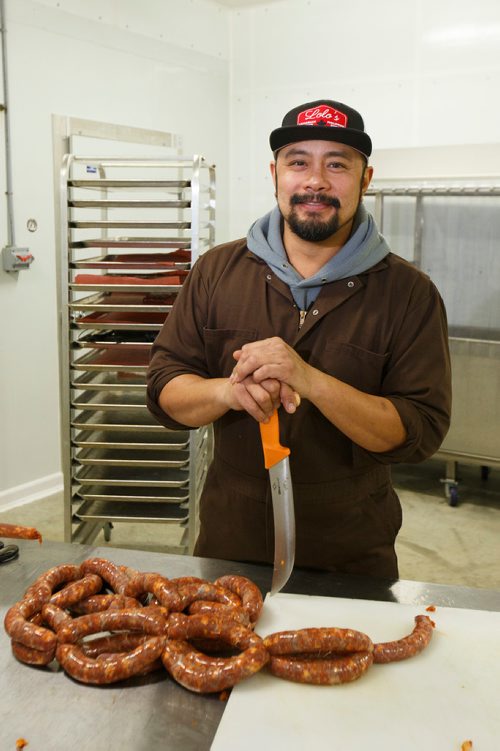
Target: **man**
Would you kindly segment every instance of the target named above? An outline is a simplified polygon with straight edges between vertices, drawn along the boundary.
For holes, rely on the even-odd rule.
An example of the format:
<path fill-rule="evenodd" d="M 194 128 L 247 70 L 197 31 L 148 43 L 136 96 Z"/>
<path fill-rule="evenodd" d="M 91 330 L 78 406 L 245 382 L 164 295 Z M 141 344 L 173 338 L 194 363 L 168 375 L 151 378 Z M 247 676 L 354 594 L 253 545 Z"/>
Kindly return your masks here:
<path fill-rule="evenodd" d="M 200 533 L 194 554 L 233 560 L 272 563 L 274 550 L 272 504 L 258 428 L 279 404 L 281 444 L 289 447 L 296 517 L 296 566 L 395 578 L 399 575 L 394 545 L 402 521 L 401 506 L 391 484 L 390 463 L 423 461 L 438 449 L 448 429 L 451 396 L 446 317 L 442 300 L 428 277 L 391 252 L 361 200 L 374 173 L 368 162 L 372 147 L 360 113 L 339 102 L 320 100 L 293 108 L 269 138 L 274 157 L 271 167 L 278 206 L 251 227 L 247 238 L 216 247 L 198 260 L 154 345 L 148 377 L 148 406 L 159 421 L 170 428 L 194 427 L 214 422 L 214 455 L 200 503 Z"/>

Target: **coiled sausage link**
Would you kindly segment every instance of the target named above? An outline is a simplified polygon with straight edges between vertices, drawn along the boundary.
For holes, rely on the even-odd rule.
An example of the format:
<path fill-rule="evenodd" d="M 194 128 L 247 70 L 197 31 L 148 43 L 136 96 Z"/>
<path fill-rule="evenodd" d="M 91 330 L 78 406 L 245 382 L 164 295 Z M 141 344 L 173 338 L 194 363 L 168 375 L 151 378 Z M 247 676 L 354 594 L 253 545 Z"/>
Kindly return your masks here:
<path fill-rule="evenodd" d="M 134 598 L 123 595 L 111 594 L 97 594 L 85 598 L 75 603 L 70 606 L 71 611 L 77 614 L 82 615 L 90 614 L 104 611 L 110 609 L 133 609 L 142 607 L 142 605 Z"/>
<path fill-rule="evenodd" d="M 196 600 L 219 602 L 226 605 L 238 607 L 241 606 L 241 599 L 234 593 L 225 587 L 202 580 L 199 582 L 194 582 L 178 585 L 178 589 L 180 600 L 179 610 L 184 610 Z"/>
<path fill-rule="evenodd" d="M 339 655 L 333 658 L 327 658 L 319 657 L 311 659 L 303 659 L 296 655 L 280 656 L 271 656 L 269 666 L 270 672 L 277 677 L 296 682 L 320 685 L 333 685 L 350 682 L 359 678 L 373 663 L 373 653 L 369 651 L 361 651 L 345 655 Z"/>
<path fill-rule="evenodd" d="M 103 583 L 102 578 L 95 574 L 88 574 L 77 580 L 68 584 L 62 589 L 51 596 L 50 601 L 53 605 L 62 608 L 68 608 L 83 599 L 96 594 L 102 589 Z"/>
<path fill-rule="evenodd" d="M 140 609 L 128 610 L 108 610 L 92 614 L 81 616 L 62 626 L 57 633 L 59 643 L 75 643 L 86 635 L 101 632 L 108 630 L 118 631 L 122 630 L 137 631 L 151 635 L 163 635 L 166 630 L 166 619 L 160 608 L 156 607 L 152 608 L 145 607 Z"/>
<path fill-rule="evenodd" d="M 163 636 L 152 636 L 128 653 L 102 654 L 95 658 L 90 657 L 85 654 L 80 646 L 73 644 L 59 644 L 56 651 L 56 657 L 63 668 L 72 678 L 82 683 L 101 685 L 117 682 L 143 673 L 158 660 L 163 651 L 167 639 Z"/>
<path fill-rule="evenodd" d="M 54 590 L 62 584 L 68 583 L 77 580 L 83 576 L 80 566 L 72 564 L 61 564 L 51 568 L 38 577 L 32 585 L 25 591 L 24 598 L 29 597 L 39 591 L 48 592 L 47 600 L 51 597 Z"/>
<path fill-rule="evenodd" d="M 373 652 L 373 644 L 370 638 L 364 633 L 352 629 L 326 628 L 310 628 L 277 632 L 264 638 L 265 647 L 271 655 L 287 655 L 305 653 L 350 653 L 364 651 Z"/>
<path fill-rule="evenodd" d="M 125 588 L 124 593 L 129 596 L 137 598 L 142 594 L 149 593 L 154 595 L 161 605 L 169 610 L 179 610 L 181 607 L 181 601 L 177 586 L 168 579 L 157 573 L 141 573 L 139 572 L 129 580 Z"/>
<path fill-rule="evenodd" d="M 375 644 L 373 652 L 374 663 L 381 664 L 404 660 L 413 656 L 424 650 L 428 645 L 431 639 L 434 627 L 433 621 L 427 615 L 417 615 L 415 618 L 415 626 L 411 634 L 399 640 Z"/>
<path fill-rule="evenodd" d="M 223 586 L 239 596 L 241 600 L 241 604 L 244 610 L 246 610 L 252 623 L 256 623 L 260 615 L 263 605 L 263 600 L 262 595 L 259 589 L 252 581 L 245 577 L 238 575 L 225 575 L 215 580 L 215 584 Z"/>
<path fill-rule="evenodd" d="M 187 689 L 200 693 L 218 692 L 231 687 L 260 670 L 269 661 L 269 656 L 260 637 L 251 630 L 233 622 L 214 621 L 205 616 L 184 616 L 176 614 L 175 622 L 169 630 L 168 636 L 162 656 L 163 664 L 175 680 Z M 230 657 L 210 657 L 197 650 L 183 638 L 178 638 L 181 634 L 190 639 L 203 638 L 218 639 L 242 651 L 237 655 Z"/>
<path fill-rule="evenodd" d="M 101 655 L 125 652 L 136 648 L 142 644 L 150 638 L 148 635 L 136 632 L 122 632 L 109 635 L 98 637 L 81 642 L 80 647 L 83 653 L 88 657 L 95 659 Z"/>
<path fill-rule="evenodd" d="M 250 626 L 250 617 L 247 611 L 241 607 L 233 606 L 229 606 L 222 603 L 201 600 L 197 600 L 189 605 L 188 609 L 189 615 L 203 614 L 210 615 L 215 618 L 231 619 L 236 621 L 247 627 Z"/>
<path fill-rule="evenodd" d="M 96 558 L 92 558 L 84 561 L 81 565 L 82 574 L 93 573 L 98 575 L 109 584 L 114 592 L 122 595 L 130 578 L 117 565 L 106 559 Z"/>
<path fill-rule="evenodd" d="M 19 661 L 29 665 L 44 666 L 49 664 L 55 658 L 55 649 L 47 651 L 41 651 L 12 640 L 11 645 L 12 651 L 14 655 Z"/>
<path fill-rule="evenodd" d="M 4 626 L 7 633 L 14 641 L 27 647 L 43 652 L 50 653 L 53 657 L 57 641 L 55 634 L 50 630 L 40 625 L 33 623 L 27 620 L 39 612 L 46 601 L 45 592 L 43 597 L 34 595 L 17 603 L 7 611 L 4 621 Z M 47 598 L 51 595 L 49 591 Z"/>

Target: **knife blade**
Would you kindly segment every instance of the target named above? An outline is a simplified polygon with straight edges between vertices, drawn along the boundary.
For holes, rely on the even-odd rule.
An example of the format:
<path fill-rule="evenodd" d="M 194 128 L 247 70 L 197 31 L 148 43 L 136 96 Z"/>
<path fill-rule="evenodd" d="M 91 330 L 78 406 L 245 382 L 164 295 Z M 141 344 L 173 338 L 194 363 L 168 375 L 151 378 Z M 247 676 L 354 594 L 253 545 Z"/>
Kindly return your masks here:
<path fill-rule="evenodd" d="M 279 440 L 279 417 L 275 409 L 268 423 L 259 423 L 264 456 L 264 463 L 269 472 L 273 508 L 275 540 L 274 565 L 270 595 L 276 594 L 282 589 L 288 580 L 294 565 L 295 551 L 295 519 L 293 493 L 289 461 L 290 449 L 282 446 Z"/>

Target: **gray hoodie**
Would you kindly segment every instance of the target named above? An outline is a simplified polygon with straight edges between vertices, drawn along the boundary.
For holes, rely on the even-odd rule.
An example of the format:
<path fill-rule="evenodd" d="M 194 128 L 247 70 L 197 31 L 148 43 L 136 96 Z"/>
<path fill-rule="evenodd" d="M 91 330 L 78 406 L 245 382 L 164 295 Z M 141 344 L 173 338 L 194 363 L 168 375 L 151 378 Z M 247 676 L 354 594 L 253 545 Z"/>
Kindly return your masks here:
<path fill-rule="evenodd" d="M 247 245 L 250 250 L 265 261 L 277 276 L 289 286 L 297 306 L 302 310 L 307 310 L 316 298 L 324 284 L 361 273 L 372 267 L 388 254 L 390 250 L 384 238 L 379 232 L 374 220 L 361 203 L 354 220 L 353 228 L 350 238 L 338 253 L 332 258 L 314 275 L 305 279 L 290 265 L 282 240 L 281 223 L 281 214 L 277 206 L 267 214 L 252 224 L 247 236 Z"/>

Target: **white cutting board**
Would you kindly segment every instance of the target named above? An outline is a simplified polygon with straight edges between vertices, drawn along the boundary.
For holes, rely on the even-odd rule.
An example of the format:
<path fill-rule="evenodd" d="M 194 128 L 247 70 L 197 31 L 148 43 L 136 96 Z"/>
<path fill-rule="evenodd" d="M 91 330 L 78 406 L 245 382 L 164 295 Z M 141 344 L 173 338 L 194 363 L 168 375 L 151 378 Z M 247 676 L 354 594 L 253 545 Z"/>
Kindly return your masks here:
<path fill-rule="evenodd" d="M 316 686 L 297 684 L 274 677 L 264 669 L 233 689 L 212 746 L 212 751 L 324 751 L 460 751 L 464 740 L 473 740 L 473 751 L 500 751 L 500 613 L 437 607 L 430 616 L 437 625 L 431 642 L 425 651 L 412 659 L 387 665 L 374 665 L 357 681 L 339 686 Z M 386 602 L 279 594 L 267 599 L 256 630 L 262 637 L 279 630 L 326 626 L 349 627 L 366 632 L 374 642 L 398 639 L 413 631 L 415 614 L 426 614 L 425 607 Z"/>

